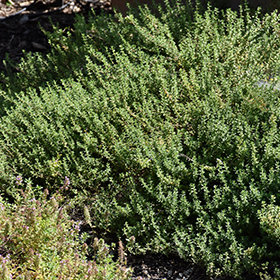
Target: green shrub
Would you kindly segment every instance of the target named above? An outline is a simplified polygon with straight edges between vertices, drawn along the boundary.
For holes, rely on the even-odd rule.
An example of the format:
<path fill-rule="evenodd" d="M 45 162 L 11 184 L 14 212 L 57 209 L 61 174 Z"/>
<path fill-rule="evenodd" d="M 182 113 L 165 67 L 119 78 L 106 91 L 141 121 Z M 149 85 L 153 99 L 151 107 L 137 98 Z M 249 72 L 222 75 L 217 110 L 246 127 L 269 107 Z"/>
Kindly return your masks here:
<path fill-rule="evenodd" d="M 90 248 L 82 241 L 86 239 L 85 233 L 81 235 L 80 230 L 81 222 L 71 221 L 66 213 L 66 205 L 67 203 L 59 191 L 55 195 L 47 199 L 48 193 L 47 189 L 36 199 L 30 183 L 26 186 L 26 191 L 21 190 L 16 196 L 15 203 L 11 204 L 6 202 L 0 196 L 0 246 L 1 250 L 0 261 L 0 271 L 1 279 L 92 279 L 96 280 L 121 279 L 128 279 L 130 276 L 130 269 L 126 269 L 121 262 L 115 263 L 112 262 L 112 257 L 109 253 L 109 249 L 103 240 L 95 238 L 91 245 L 96 261 L 90 261 L 86 259 L 87 252 Z M 18 186 L 23 186 L 22 178 L 18 176 L 16 181 Z M 67 188 L 67 180 L 63 188 Z"/>
<path fill-rule="evenodd" d="M 29 58 L 20 65 L 21 72 L 14 77 L 7 77 L 1 95 L 9 101 L 0 123 L 0 149 L 3 155 L 1 167 L 4 171 L 2 189 L 12 194 L 16 189 L 7 189 L 9 182 L 19 174 L 37 184 L 50 186 L 61 185 L 66 175 L 72 182 L 69 192 L 87 196 L 93 218 L 91 223 L 102 229 L 115 231 L 129 239 L 135 235 L 136 243 L 129 248 L 133 252 L 151 252 L 175 253 L 205 267 L 209 275 L 227 275 L 242 278 L 247 272 L 269 278 L 271 264 L 278 272 L 276 262 L 279 258 L 278 232 L 266 234 L 269 227 L 265 222 L 270 208 L 265 210 L 264 205 L 280 205 L 279 186 L 279 141 L 278 130 L 280 122 L 279 91 L 272 88 L 277 83 L 280 40 L 279 16 L 276 12 L 262 16 L 259 11 L 253 14 L 246 10 L 220 12 L 210 7 L 203 13 L 191 10 L 189 5 L 168 6 L 166 11 L 160 10 L 158 18 L 144 8 L 125 17 L 118 15 L 114 18 L 100 17 L 87 23 L 78 17 L 73 36 L 65 35 L 59 31 L 49 36 L 54 50 L 48 57 Z M 271 82 L 272 87 L 257 87 L 260 80 Z"/>
<path fill-rule="evenodd" d="M 273 240 L 279 245 L 280 239 L 280 207 L 276 205 L 272 204 L 266 205 L 264 202 L 262 209 L 258 211 L 260 221 L 261 229 L 266 236 L 266 233 L 269 237 L 269 238 Z"/>

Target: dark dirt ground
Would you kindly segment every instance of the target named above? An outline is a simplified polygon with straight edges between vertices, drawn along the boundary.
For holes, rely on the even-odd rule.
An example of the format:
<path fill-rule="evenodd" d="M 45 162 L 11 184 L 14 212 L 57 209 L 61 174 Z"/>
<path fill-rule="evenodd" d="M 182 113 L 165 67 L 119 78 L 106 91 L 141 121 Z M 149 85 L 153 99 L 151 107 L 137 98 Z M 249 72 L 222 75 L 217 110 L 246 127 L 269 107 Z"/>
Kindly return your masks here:
<path fill-rule="evenodd" d="M 14 62 L 18 63 L 23 55 L 23 49 L 27 52 L 48 52 L 50 49 L 47 39 L 41 29 L 42 28 L 47 31 L 52 31 L 52 25 L 49 21 L 50 17 L 54 25 L 58 24 L 61 29 L 74 26 L 73 25 L 76 14 L 82 14 L 88 17 L 93 7 L 97 15 L 100 14 L 101 10 L 105 10 L 107 12 L 112 12 L 110 2 L 105 1 L 85 0 L 75 0 L 64 2 L 63 5 L 67 5 L 63 10 L 61 5 L 63 0 L 0 0 L 0 72 L 5 70 L 3 62 L 7 53 Z"/>
<path fill-rule="evenodd" d="M 27 52 L 42 52 L 47 53 L 50 49 L 46 37 L 41 30 L 40 26 L 45 30 L 52 31 L 52 27 L 49 18 L 62 29 L 73 26 L 75 14 L 83 14 L 87 17 L 93 7 L 98 15 L 103 10 L 109 13 L 113 13 L 109 2 L 105 1 L 83 0 L 74 0 L 63 9 L 61 5 L 68 2 L 62 3 L 63 0 L 0 0 L 0 72 L 6 71 L 3 61 L 7 54 L 17 64 L 23 55 L 23 49 Z M 143 256 L 128 256 L 128 265 L 134 268 L 133 280 L 145 280 L 149 279 L 154 280 L 206 280 L 207 278 L 204 270 L 175 256 L 168 257 L 161 255 L 147 255 Z M 230 280 L 230 278 L 224 278 L 222 279 Z"/>

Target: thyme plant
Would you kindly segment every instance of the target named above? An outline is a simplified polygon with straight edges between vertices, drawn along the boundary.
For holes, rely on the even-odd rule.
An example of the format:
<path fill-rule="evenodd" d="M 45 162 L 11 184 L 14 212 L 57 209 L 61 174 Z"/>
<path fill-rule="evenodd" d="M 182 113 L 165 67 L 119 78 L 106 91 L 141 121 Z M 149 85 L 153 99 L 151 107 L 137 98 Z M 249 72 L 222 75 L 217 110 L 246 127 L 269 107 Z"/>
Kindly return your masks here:
<path fill-rule="evenodd" d="M 26 190 L 20 189 L 15 195 L 15 200 L 13 204 L 9 203 L 0 196 L 0 271 L 1 279 L 5 280 L 12 279 L 62 279 L 77 279 L 100 280 L 117 279 L 122 280 L 129 279 L 131 275 L 131 270 L 125 267 L 124 261 L 113 262 L 112 257 L 109 253 L 109 247 L 105 244 L 103 240 L 95 238 L 89 248 L 85 241 L 87 237 L 85 233 L 80 233 L 80 227 L 83 221 L 77 222 L 72 221 L 67 214 L 67 208 L 69 208 L 69 201 L 63 197 L 63 193 L 60 190 L 50 197 L 47 188 L 43 193 L 38 189 L 36 192 L 30 181 L 25 184 L 19 175 L 16 182 L 19 188 L 25 186 Z M 94 260 L 89 260 L 87 252 L 91 250 L 94 254 Z M 61 188 L 65 189 L 66 185 Z"/>
<path fill-rule="evenodd" d="M 0 123 L 1 189 L 11 196 L 17 189 L 9 187 L 19 174 L 37 184 L 47 186 L 53 193 L 67 175 L 72 184 L 68 191 L 69 197 L 84 196 L 87 202 L 92 225 L 106 231 L 113 231 L 130 240 L 133 235 L 136 242 L 128 242 L 129 251 L 136 253 L 154 252 L 173 253 L 205 267 L 210 277 L 227 275 L 243 279 L 248 273 L 258 275 L 264 279 L 280 277 L 278 265 L 279 253 L 279 171 L 279 128 L 280 120 L 278 80 L 280 37 L 279 16 L 277 12 L 263 15 L 260 10 L 252 12 L 243 6 L 237 13 L 230 10 L 222 11 L 209 7 L 203 11 L 190 5 L 170 4 L 166 1 L 167 9 L 159 8 L 157 15 L 152 14 L 146 6 L 132 11 L 125 18 L 121 15 L 96 17 L 87 22 L 79 16 L 72 33 L 58 30 L 48 36 L 53 49 L 49 55 L 28 56 L 20 65 L 18 75 L 5 77 L 0 93 L 6 101 Z M 258 87 L 260 80 L 272 86 Z"/>

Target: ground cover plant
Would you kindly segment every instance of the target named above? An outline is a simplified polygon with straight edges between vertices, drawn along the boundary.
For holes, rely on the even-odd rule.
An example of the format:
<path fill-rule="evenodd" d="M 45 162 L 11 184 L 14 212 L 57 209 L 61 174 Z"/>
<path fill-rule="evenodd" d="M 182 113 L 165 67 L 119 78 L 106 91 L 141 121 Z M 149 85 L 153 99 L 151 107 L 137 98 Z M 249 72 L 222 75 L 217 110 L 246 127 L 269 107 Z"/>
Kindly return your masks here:
<path fill-rule="evenodd" d="M 127 241 L 127 249 L 134 253 L 161 252 L 166 254 L 174 253 L 206 268 L 209 276 L 230 276 L 243 279 L 247 274 L 254 274 L 263 279 L 279 278 L 280 227 L 279 222 L 280 207 L 279 184 L 279 91 L 273 87 L 278 83 L 280 35 L 278 11 L 266 15 L 242 7 L 239 12 L 223 11 L 210 7 L 205 11 L 178 2 L 154 15 L 146 8 L 131 12 L 125 17 L 119 15 L 98 17 L 87 22 L 81 17 L 77 18 L 75 29 L 67 32 L 57 30 L 52 34 L 48 34 L 53 50 L 47 57 L 28 55 L 18 68 L 19 73 L 2 78 L 1 95 L 3 99 L 0 124 L 1 188 L 3 195 L 13 199 L 19 187 L 15 184 L 16 178 L 30 179 L 32 186 L 45 186 L 54 194 L 68 177 L 72 181 L 66 195 L 79 201 L 89 208 L 88 223 L 100 230 L 116 232 L 120 238 Z M 269 82 L 271 86 L 257 87 L 259 81 Z"/>
<path fill-rule="evenodd" d="M 0 243 L 1 252 L 0 261 L 0 274 L 2 280 L 15 279 L 89 279 L 95 280 L 108 279 L 118 279 L 120 280 L 129 279 L 132 271 L 124 266 L 124 258 L 119 258 L 118 262 L 113 262 L 108 247 L 102 239 L 94 238 L 89 247 L 85 242 L 87 238 L 85 234 L 81 234 L 80 229 L 81 223 L 70 220 L 66 212 L 69 207 L 69 202 L 63 196 L 62 191 L 57 191 L 53 196 L 49 197 L 49 193 L 47 189 L 43 192 L 31 186 L 29 181 L 24 192 L 21 188 L 15 195 L 15 201 L 13 204 L 7 203 L 1 196 L 0 207 L 0 234 L 1 238 Z M 88 251 L 94 252 L 95 260 L 89 261 L 87 258 Z M 25 185 L 21 178 L 17 177 L 17 184 L 23 186 Z M 64 185 L 61 189 L 67 188 L 70 182 L 66 180 Z M 37 199 L 35 194 L 37 191 Z"/>

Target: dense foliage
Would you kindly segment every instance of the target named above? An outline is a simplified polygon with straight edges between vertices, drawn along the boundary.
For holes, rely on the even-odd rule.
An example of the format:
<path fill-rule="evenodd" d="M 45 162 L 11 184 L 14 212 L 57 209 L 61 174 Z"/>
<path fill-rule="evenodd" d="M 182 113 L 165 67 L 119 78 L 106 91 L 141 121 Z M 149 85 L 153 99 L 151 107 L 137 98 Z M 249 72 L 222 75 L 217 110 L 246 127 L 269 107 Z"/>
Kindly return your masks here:
<path fill-rule="evenodd" d="M 277 260 L 280 256 L 279 204 L 280 141 L 278 130 L 280 122 L 279 91 L 273 87 L 277 82 L 280 40 L 280 18 L 277 12 L 267 15 L 242 9 L 238 12 L 222 11 L 209 7 L 205 12 L 177 3 L 174 7 L 167 4 L 166 10 L 160 9 L 157 17 L 146 8 L 131 12 L 128 16 L 100 17 L 86 21 L 78 17 L 73 34 L 57 30 L 52 34 L 48 34 L 53 50 L 47 57 L 29 55 L 20 65 L 18 74 L 3 78 L 1 94 L 4 99 L 0 124 L 1 190 L 12 197 L 16 192 L 14 181 L 17 175 L 31 179 L 34 185 L 46 186 L 54 193 L 66 176 L 72 181 L 67 195 L 85 197 L 92 216 L 91 223 L 100 229 L 113 231 L 128 238 L 135 237 L 137 242 L 127 248 L 136 253 L 155 252 L 174 253 L 205 267 L 209 275 L 228 275 L 242 279 L 246 273 L 258 275 L 264 279 L 280 277 Z M 270 83 L 268 87 L 257 87 L 260 81 Z"/>
<path fill-rule="evenodd" d="M 89 247 L 85 242 L 87 235 L 80 232 L 81 222 L 73 222 L 66 213 L 68 208 L 71 208 L 71 203 L 63 195 L 63 190 L 68 187 L 70 182 L 68 178 L 63 186 L 52 197 L 48 198 L 49 194 L 47 189 L 36 198 L 34 189 L 28 181 L 26 191 L 21 190 L 15 194 L 15 203 L 11 204 L 6 202 L 1 198 L 0 203 L 0 246 L 1 250 L 0 261 L 0 277 L 2 280 L 19 279 L 47 279 L 76 280 L 80 279 L 97 280 L 122 280 L 129 279 L 131 275 L 131 270 L 126 268 L 123 256 L 118 261 L 114 263 L 110 254 L 109 248 L 102 239 L 94 238 Z M 22 187 L 25 185 L 21 177 L 17 177 L 17 185 Z M 95 260 L 89 261 L 86 257 L 89 253 L 95 257 Z M 119 247 L 123 248 L 121 242 Z M 37 195 L 41 192 L 37 190 Z"/>

